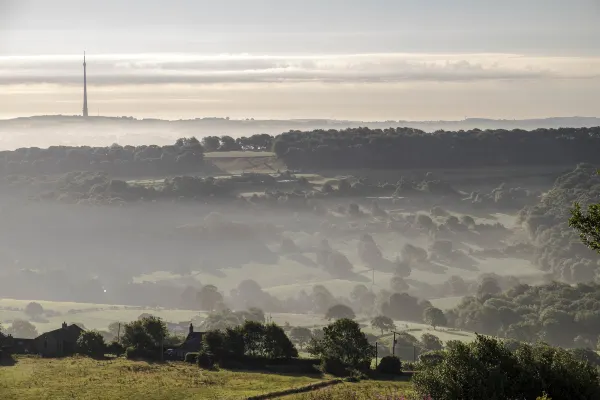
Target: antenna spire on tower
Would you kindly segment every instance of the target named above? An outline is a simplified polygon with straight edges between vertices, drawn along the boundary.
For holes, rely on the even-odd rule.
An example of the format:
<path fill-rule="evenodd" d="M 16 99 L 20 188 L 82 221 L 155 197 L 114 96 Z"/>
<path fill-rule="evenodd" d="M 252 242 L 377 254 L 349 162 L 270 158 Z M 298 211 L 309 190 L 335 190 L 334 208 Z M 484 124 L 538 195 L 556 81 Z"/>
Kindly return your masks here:
<path fill-rule="evenodd" d="M 84 70 L 84 91 L 83 110 L 83 117 L 88 117 L 88 113 L 87 96 L 87 84 L 86 71 L 86 67 L 85 50 L 84 52 L 84 60 L 83 64 Z"/>

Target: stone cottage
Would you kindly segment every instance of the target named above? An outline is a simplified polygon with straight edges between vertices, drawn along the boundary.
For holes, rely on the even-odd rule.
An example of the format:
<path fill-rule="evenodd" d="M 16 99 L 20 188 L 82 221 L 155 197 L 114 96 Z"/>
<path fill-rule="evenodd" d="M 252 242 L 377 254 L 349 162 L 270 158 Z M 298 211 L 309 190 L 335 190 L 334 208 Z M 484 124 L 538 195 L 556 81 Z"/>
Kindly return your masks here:
<path fill-rule="evenodd" d="M 184 359 L 186 354 L 192 352 L 198 352 L 201 348 L 202 344 L 203 332 L 194 332 L 194 328 L 191 322 L 189 326 L 188 334 L 184 342 L 178 347 L 174 348 L 170 351 L 170 355 L 178 359 Z"/>

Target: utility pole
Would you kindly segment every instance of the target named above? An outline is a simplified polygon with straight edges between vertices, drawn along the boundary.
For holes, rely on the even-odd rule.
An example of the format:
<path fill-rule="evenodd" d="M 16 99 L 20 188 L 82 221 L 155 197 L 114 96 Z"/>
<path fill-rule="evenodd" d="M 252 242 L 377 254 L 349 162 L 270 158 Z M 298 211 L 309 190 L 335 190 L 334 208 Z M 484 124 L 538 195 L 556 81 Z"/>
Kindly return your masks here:
<path fill-rule="evenodd" d="M 397 341 L 396 338 L 396 333 L 395 331 L 391 331 L 393 332 L 393 342 L 392 351 L 392 355 L 395 356 L 395 349 Z"/>
<path fill-rule="evenodd" d="M 164 362 L 164 334 L 161 334 L 161 362 Z"/>
<path fill-rule="evenodd" d="M 120 342 L 120 336 L 121 324 L 119 321 L 118 328 L 117 342 Z"/>
<path fill-rule="evenodd" d="M 378 342 L 375 342 L 375 367 L 377 367 L 378 363 Z"/>

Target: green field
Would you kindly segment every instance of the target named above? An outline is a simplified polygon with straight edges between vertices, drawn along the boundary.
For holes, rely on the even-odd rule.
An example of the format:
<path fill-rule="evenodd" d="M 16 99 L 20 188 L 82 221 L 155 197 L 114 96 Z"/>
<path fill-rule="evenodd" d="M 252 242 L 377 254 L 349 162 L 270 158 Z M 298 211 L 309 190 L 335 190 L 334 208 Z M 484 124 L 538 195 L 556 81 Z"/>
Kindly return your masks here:
<path fill-rule="evenodd" d="M 273 374 L 257 372 L 204 371 L 195 366 L 179 362 L 159 363 L 152 363 L 114 359 L 98 361 L 82 357 L 58 359 L 44 359 L 33 357 L 17 357 L 14 365 L 0 367 L 0 398 L 24 400 L 35 399 L 80 399 L 85 400 L 102 399 L 243 399 L 250 396 L 299 387 L 329 379 L 319 375 L 310 376 Z M 356 384 L 344 384 L 331 389 L 325 389 L 323 393 L 326 397 L 316 397 L 317 393 L 287 398 L 324 399 L 334 399 L 348 391 L 369 394 L 409 391 L 409 384 L 405 382 L 386 382 L 366 381 Z M 358 399 L 370 399 L 376 397 L 352 397 Z"/>
<path fill-rule="evenodd" d="M 275 157 L 275 153 L 271 152 L 263 151 L 230 151 L 226 152 L 208 152 L 203 155 L 207 158 L 247 158 L 268 157 Z"/>

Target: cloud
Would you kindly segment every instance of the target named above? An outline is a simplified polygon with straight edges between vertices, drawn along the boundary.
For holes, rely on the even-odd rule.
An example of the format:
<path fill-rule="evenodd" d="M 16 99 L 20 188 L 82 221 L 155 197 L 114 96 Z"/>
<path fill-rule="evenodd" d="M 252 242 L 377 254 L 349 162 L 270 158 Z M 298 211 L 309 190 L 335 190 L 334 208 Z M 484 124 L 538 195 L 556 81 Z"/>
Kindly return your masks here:
<path fill-rule="evenodd" d="M 121 85 L 261 83 L 296 82 L 348 83 L 403 82 L 460 82 L 502 80 L 587 79 L 600 78 L 600 57 L 535 57 L 507 54 L 411 54 L 389 53 L 385 54 L 373 54 L 282 56 L 225 55 L 205 56 L 186 54 L 152 54 L 88 56 L 88 81 L 90 85 L 117 86 Z M 68 56 L 0 56 L 0 85 L 43 84 L 82 85 L 82 57 Z"/>

